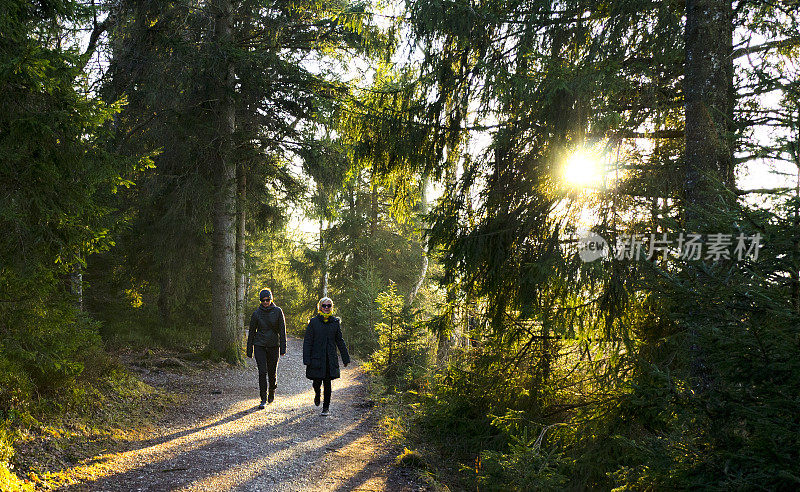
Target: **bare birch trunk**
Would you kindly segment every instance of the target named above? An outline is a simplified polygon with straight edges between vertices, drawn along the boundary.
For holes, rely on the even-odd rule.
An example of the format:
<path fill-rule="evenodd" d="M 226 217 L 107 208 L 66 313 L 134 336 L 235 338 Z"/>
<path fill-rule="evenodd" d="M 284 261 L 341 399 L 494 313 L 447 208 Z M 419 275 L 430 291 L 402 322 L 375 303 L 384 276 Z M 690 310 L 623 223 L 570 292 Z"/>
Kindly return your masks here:
<path fill-rule="evenodd" d="M 79 263 L 75 263 L 71 268 L 69 275 L 69 279 L 70 291 L 73 296 L 75 296 L 76 301 L 76 305 L 79 310 L 83 311 L 83 288 L 82 265 Z"/>
<path fill-rule="evenodd" d="M 408 304 L 411 305 L 424 282 L 427 272 L 429 264 L 427 242 L 423 246 L 423 253 L 422 262 L 417 280 L 409 295 Z M 421 185 L 421 197 L 420 210 L 423 215 L 427 214 L 428 208 L 426 191 L 429 181 L 427 176 L 424 176 Z"/>
<path fill-rule="evenodd" d="M 328 265 L 330 253 L 327 244 L 324 240 L 324 236 L 323 219 L 320 219 L 319 224 L 319 238 L 320 250 L 323 255 L 321 270 L 322 270 L 321 279 L 320 297 L 328 297 L 328 282 L 329 276 Z"/>
<path fill-rule="evenodd" d="M 375 239 L 378 225 L 378 197 L 377 168 L 377 164 L 373 163 L 371 170 L 370 181 L 371 185 L 370 200 L 370 237 Z"/>

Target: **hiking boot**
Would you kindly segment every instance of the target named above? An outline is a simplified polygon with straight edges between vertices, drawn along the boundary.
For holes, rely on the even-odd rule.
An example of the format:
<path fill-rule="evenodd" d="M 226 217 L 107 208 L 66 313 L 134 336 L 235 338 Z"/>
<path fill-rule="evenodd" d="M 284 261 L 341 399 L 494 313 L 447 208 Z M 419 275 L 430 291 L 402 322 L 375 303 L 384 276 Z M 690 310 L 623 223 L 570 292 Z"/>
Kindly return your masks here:
<path fill-rule="evenodd" d="M 275 389 L 273 388 L 272 387 L 269 391 L 267 401 L 268 403 L 272 403 L 274 400 L 274 393 Z"/>
<path fill-rule="evenodd" d="M 329 414 L 329 409 L 327 407 L 323 407 L 323 409 L 321 413 L 321 416 L 328 416 Z"/>
<path fill-rule="evenodd" d="M 315 406 L 319 406 L 320 404 L 321 399 L 320 390 L 319 388 L 315 388 L 315 393 L 314 402 Z"/>
<path fill-rule="evenodd" d="M 260 404 L 258 405 L 258 409 L 260 410 L 265 408 L 266 401 L 265 400 L 261 400 Z"/>

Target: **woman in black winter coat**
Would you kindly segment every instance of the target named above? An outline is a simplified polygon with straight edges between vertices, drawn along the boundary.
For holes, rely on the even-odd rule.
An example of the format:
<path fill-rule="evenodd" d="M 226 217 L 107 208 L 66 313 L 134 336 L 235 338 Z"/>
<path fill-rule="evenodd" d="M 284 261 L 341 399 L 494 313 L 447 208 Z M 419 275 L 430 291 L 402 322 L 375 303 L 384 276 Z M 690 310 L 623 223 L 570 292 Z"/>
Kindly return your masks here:
<path fill-rule="evenodd" d="M 274 395 L 277 385 L 277 368 L 279 357 L 286 354 L 286 347 L 285 318 L 282 310 L 272 302 L 272 294 L 270 289 L 263 289 L 260 293 L 261 304 L 251 316 L 247 345 L 247 357 L 255 357 L 258 366 L 259 380 L 259 386 L 261 402 L 258 408 L 263 409 L 266 403 L 274 401 Z M 267 388 L 267 375 L 269 379 L 269 385 Z"/>
<path fill-rule="evenodd" d="M 340 372 L 337 353 L 337 346 L 340 353 L 345 367 L 349 364 L 350 360 L 349 354 L 343 338 L 339 318 L 333 316 L 333 302 L 329 297 L 323 297 L 318 303 L 317 308 L 319 314 L 310 320 L 305 331 L 303 350 L 303 362 L 306 367 L 306 377 L 312 381 L 315 392 L 314 404 L 318 406 L 320 402 L 320 387 L 324 384 L 324 394 L 322 416 L 328 416 L 331 396 L 331 381 L 340 377 Z"/>

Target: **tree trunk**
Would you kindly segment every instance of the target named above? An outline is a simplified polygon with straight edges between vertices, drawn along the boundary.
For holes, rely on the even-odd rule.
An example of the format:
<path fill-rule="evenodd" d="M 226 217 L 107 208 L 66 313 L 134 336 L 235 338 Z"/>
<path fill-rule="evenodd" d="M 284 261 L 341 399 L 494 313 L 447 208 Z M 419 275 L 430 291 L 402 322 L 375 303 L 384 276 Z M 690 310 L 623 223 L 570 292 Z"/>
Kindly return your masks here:
<path fill-rule="evenodd" d="M 798 229 L 800 229 L 800 128 L 795 144 L 794 159 L 798 169 L 796 180 L 793 225 L 792 254 L 792 266 L 790 271 L 791 287 L 791 300 L 794 312 L 800 313 L 800 239 L 798 236 Z M 800 110 L 798 110 L 798 118 L 800 121 Z"/>
<path fill-rule="evenodd" d="M 427 243 L 423 243 L 423 253 L 422 262 L 417 280 L 409 295 L 408 304 L 411 305 L 424 282 L 427 272 L 429 264 Z M 426 191 L 429 181 L 427 176 L 424 176 L 421 185 L 421 192 L 420 211 L 422 215 L 427 214 L 428 208 Z"/>
<path fill-rule="evenodd" d="M 684 83 L 685 105 L 685 146 L 684 225 L 688 233 L 724 232 L 731 226 L 726 221 L 730 194 L 726 191 L 734 188 L 732 130 L 734 96 L 732 51 L 733 17 L 730 0 L 686 0 L 686 54 Z M 694 392 L 702 393 L 712 385 L 714 377 L 705 361 L 704 342 L 696 327 L 696 320 L 703 319 L 703 307 L 695 303 L 687 307 L 686 318 L 688 323 L 690 375 Z"/>
<path fill-rule="evenodd" d="M 726 210 L 726 194 L 723 187 L 733 189 L 734 179 L 732 133 L 733 109 L 734 104 L 732 51 L 733 17 L 730 0 L 686 0 L 686 55 L 684 84 L 685 104 L 685 226 L 693 232 L 700 232 L 700 226 L 709 223 L 698 216 L 700 211 Z"/>
<path fill-rule="evenodd" d="M 329 276 L 328 267 L 330 252 L 324 240 L 323 218 L 319 220 L 319 238 L 320 250 L 323 256 L 321 268 L 321 280 L 320 297 L 328 297 L 328 280 Z"/>
<path fill-rule="evenodd" d="M 75 262 L 71 267 L 69 275 L 69 281 L 70 293 L 74 296 L 77 308 L 81 311 L 83 311 L 83 278 L 82 274 L 83 268 L 81 262 Z"/>
<path fill-rule="evenodd" d="M 461 346 L 462 335 L 459 322 L 456 316 L 456 308 L 449 313 L 447 323 L 440 324 L 437 331 L 437 345 L 436 362 L 439 369 L 444 367 L 448 364 L 451 349 L 454 345 Z M 456 286 L 450 285 L 447 290 L 446 295 L 446 299 L 447 305 L 453 305 L 456 298 L 455 292 Z"/>
<path fill-rule="evenodd" d="M 216 178 L 214 198 L 213 219 L 212 317 L 210 349 L 230 362 L 237 362 L 241 359 L 236 326 L 236 257 L 235 253 L 236 241 L 236 169 L 232 154 L 235 125 L 235 110 L 233 96 L 235 78 L 233 65 L 229 52 L 232 34 L 231 26 L 232 12 L 232 4 L 230 0 L 217 0 L 211 5 L 216 14 L 214 30 L 215 40 L 218 44 L 223 58 L 221 76 L 216 79 L 216 91 L 218 97 L 214 116 L 217 122 L 216 161 L 215 174 Z"/>
<path fill-rule="evenodd" d="M 796 119 L 791 125 L 793 132 L 792 138 L 789 143 L 789 150 L 797 169 L 795 188 L 795 198 L 793 210 L 794 214 L 793 221 L 792 256 L 792 265 L 790 271 L 791 290 L 790 293 L 793 310 L 797 313 L 800 313 L 800 238 L 798 235 L 798 229 L 800 229 L 800 105 L 796 112 Z"/>
<path fill-rule="evenodd" d="M 237 296 L 236 301 L 237 321 L 237 329 L 244 330 L 245 324 L 245 311 L 244 313 L 246 293 L 245 252 L 246 252 L 245 239 L 246 213 L 245 209 L 246 199 L 246 177 L 244 165 L 240 163 L 237 167 L 237 224 L 236 247 L 236 277 L 237 283 L 236 290 Z"/>
<path fill-rule="evenodd" d="M 798 173 L 795 197 L 793 226 L 794 236 L 792 242 L 792 270 L 790 271 L 791 287 L 791 300 L 793 308 L 795 312 L 800 312 L 800 273 L 797 266 L 800 265 L 800 240 L 797 236 L 800 225 L 800 213 L 798 200 L 800 202 L 800 168 Z"/>
<path fill-rule="evenodd" d="M 378 223 L 378 190 L 379 186 L 377 180 L 377 164 L 373 162 L 370 179 L 371 186 L 370 195 L 370 237 L 374 239 L 376 235 Z"/>

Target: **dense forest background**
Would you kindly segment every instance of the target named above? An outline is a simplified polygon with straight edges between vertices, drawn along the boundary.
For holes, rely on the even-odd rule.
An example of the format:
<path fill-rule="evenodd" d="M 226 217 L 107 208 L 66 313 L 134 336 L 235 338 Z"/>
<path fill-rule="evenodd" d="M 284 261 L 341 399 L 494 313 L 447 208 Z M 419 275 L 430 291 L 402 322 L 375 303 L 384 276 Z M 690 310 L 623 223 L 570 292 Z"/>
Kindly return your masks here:
<path fill-rule="evenodd" d="M 367 362 L 391 428 L 419 452 L 431 480 L 469 489 L 794 489 L 800 482 L 800 89 L 800 6 L 795 0 L 559 0 L 412 0 L 395 4 L 318 0 L 36 0 L 0 1 L 0 480 L 13 483 L 14 443 L 22 428 L 67 411 L 92 412 L 108 393 L 133 387 L 114 353 L 155 348 L 237 364 L 242 361 L 245 323 L 260 288 L 271 287 L 294 335 L 301 334 L 321 295 L 333 297 L 351 349 Z M 587 262 L 582 240 L 591 231 L 617 250 Z M 685 254 L 690 235 L 699 235 L 699 256 Z M 577 158 L 583 163 L 572 180 L 563 169 Z M 784 170 L 777 180 L 766 179 L 771 169 Z"/>

